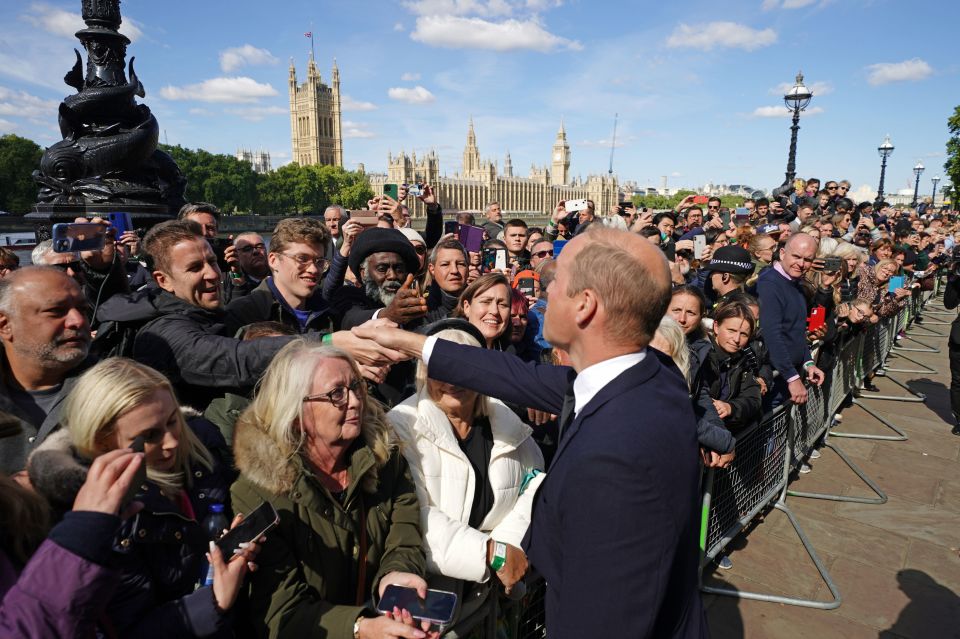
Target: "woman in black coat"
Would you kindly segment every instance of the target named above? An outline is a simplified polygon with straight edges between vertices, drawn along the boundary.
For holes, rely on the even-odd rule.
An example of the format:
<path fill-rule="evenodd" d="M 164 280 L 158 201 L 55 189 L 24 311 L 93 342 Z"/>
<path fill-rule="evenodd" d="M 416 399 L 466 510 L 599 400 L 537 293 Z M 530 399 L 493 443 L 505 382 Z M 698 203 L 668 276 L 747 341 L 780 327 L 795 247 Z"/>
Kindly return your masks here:
<path fill-rule="evenodd" d="M 703 382 L 707 386 L 717 412 L 724 421 L 725 426 L 735 434 L 759 420 L 761 416 L 761 393 L 749 359 L 744 357 L 744 350 L 749 343 L 755 326 L 754 316 L 749 308 L 738 301 L 718 306 L 714 311 L 714 323 L 711 336 L 713 346 L 703 368 Z"/>

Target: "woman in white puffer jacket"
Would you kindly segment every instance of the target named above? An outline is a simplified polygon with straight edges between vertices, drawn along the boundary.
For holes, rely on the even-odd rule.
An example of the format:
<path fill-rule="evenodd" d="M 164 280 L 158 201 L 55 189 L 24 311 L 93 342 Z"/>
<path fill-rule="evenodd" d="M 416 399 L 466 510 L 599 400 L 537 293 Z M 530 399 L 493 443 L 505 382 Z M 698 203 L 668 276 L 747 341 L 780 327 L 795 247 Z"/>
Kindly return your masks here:
<path fill-rule="evenodd" d="M 490 576 L 496 574 L 508 595 L 527 570 L 527 560 L 520 546 L 529 524 L 534 495 L 543 478 L 543 456 L 531 435 L 532 431 L 502 402 L 465 389 L 428 379 L 422 362 L 417 369 L 417 392 L 387 414 L 411 469 L 419 500 L 430 587 L 458 592 L 460 608 L 457 618 L 467 616 L 482 603 L 490 591 Z M 438 338 L 479 347 L 482 343 L 478 329 L 461 320 L 446 320 L 438 324 L 457 327 L 436 331 Z"/>

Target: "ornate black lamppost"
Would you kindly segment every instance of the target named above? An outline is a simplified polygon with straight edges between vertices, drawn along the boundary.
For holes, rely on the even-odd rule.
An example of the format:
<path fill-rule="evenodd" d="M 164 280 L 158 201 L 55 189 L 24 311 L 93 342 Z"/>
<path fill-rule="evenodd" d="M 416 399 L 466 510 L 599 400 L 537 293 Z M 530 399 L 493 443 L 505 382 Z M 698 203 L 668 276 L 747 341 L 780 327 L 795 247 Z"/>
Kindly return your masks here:
<path fill-rule="evenodd" d="M 885 172 L 888 158 L 893 154 L 894 147 L 888 134 L 877 150 L 881 158 L 881 169 L 880 178 L 876 202 L 878 203 L 883 201 L 884 197 L 884 190 Z"/>
<path fill-rule="evenodd" d="M 936 205 L 937 186 L 941 179 L 939 175 L 932 177 L 931 180 L 933 185 L 932 194 L 932 200 L 931 205 L 934 206 Z"/>
<path fill-rule="evenodd" d="M 918 161 L 917 165 L 913 169 L 915 176 L 915 189 L 911 206 L 916 208 L 918 201 L 919 183 L 920 177 L 923 172 L 925 168 L 922 163 L 923 162 Z"/>
<path fill-rule="evenodd" d="M 800 112 L 806 109 L 812 99 L 813 95 L 803 82 L 802 72 L 797 74 L 795 84 L 784 96 L 784 101 L 787 108 L 793 112 L 791 131 L 791 137 L 786 174 L 786 183 L 792 182 L 796 175 L 795 167 L 797 140 L 799 125 Z"/>

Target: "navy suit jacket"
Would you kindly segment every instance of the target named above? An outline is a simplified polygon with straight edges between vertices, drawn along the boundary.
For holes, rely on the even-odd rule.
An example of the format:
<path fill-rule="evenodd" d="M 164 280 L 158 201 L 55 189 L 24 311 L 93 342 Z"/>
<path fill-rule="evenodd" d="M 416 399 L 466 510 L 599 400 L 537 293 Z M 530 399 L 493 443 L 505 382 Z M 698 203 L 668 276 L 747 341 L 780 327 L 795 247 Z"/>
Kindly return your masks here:
<path fill-rule="evenodd" d="M 698 588 L 698 522 L 699 470 L 696 422 L 685 383 L 670 359 L 650 348 L 645 358 L 602 388 L 579 413 L 561 437 L 555 457 L 538 492 L 525 546 L 530 561 L 547 582 L 547 626 L 550 639 L 597 637 L 671 637 L 688 639 L 709 637 Z M 429 377 L 475 390 L 503 400 L 559 414 L 577 373 L 571 368 L 524 362 L 513 355 L 455 344 L 440 339 L 429 360 Z"/>

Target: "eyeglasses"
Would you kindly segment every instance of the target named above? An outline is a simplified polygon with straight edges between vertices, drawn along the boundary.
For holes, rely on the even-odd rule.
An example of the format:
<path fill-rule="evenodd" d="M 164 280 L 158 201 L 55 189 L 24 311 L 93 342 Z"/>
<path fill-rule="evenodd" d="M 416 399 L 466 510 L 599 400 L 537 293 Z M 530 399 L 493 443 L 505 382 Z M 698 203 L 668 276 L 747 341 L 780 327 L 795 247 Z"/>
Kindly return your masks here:
<path fill-rule="evenodd" d="M 710 210 L 717 210 L 721 207 L 718 205 L 709 205 L 709 203 L 707 207 L 709 211 Z"/>
<path fill-rule="evenodd" d="M 554 250 L 542 250 L 544 251 L 539 251 L 532 254 L 532 256 L 539 258 L 554 257 Z"/>
<path fill-rule="evenodd" d="M 266 250 L 266 245 L 261 243 L 254 245 L 245 245 L 236 249 L 238 251 L 242 253 L 247 254 L 254 252 L 262 252 Z"/>
<path fill-rule="evenodd" d="M 65 272 L 69 269 L 75 272 L 80 272 L 82 268 L 82 260 L 75 260 L 70 262 L 54 264 L 50 265 L 51 266 Z"/>
<path fill-rule="evenodd" d="M 420 244 L 414 244 L 413 247 L 416 253 L 421 256 L 426 254 L 427 250 L 425 246 Z"/>
<path fill-rule="evenodd" d="M 352 392 L 359 397 L 362 381 L 363 380 L 355 379 L 347 386 L 338 386 L 328 392 L 305 396 L 301 401 L 321 401 L 328 402 L 337 408 L 342 408 L 348 403 L 349 397 L 349 392 Z"/>
<path fill-rule="evenodd" d="M 320 272 L 324 272 L 327 268 L 330 261 L 323 257 L 312 258 L 303 254 L 291 255 L 283 253 L 278 254 L 295 261 L 299 270 L 306 270 L 312 263 Z"/>
<path fill-rule="evenodd" d="M 831 186 L 829 185 L 825 187 L 828 190 L 837 190 L 838 188 L 838 186 L 837 185 L 833 185 Z"/>

